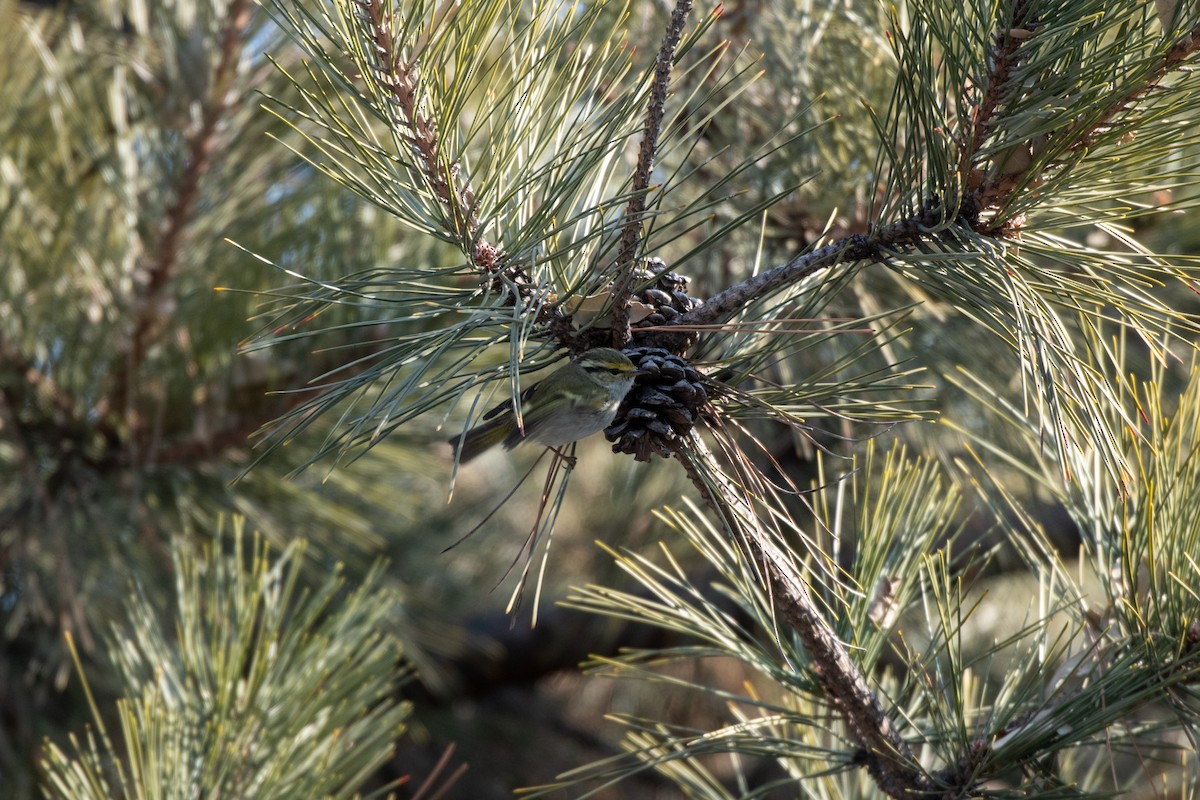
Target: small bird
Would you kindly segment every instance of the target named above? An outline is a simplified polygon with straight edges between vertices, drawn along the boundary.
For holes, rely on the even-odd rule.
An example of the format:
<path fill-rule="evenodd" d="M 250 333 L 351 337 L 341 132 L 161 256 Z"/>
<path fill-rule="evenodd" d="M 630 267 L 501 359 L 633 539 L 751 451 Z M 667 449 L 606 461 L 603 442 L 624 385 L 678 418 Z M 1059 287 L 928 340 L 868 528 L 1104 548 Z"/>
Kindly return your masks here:
<path fill-rule="evenodd" d="M 499 443 L 509 450 L 525 440 L 556 449 L 601 430 L 612 422 L 621 403 L 639 373 L 632 361 L 620 351 L 609 348 L 596 348 L 588 351 L 524 391 L 520 398 L 524 430 L 518 426 L 511 399 L 484 414 L 485 422 L 449 440 L 456 452 L 461 447 L 460 462 L 465 463 Z"/>

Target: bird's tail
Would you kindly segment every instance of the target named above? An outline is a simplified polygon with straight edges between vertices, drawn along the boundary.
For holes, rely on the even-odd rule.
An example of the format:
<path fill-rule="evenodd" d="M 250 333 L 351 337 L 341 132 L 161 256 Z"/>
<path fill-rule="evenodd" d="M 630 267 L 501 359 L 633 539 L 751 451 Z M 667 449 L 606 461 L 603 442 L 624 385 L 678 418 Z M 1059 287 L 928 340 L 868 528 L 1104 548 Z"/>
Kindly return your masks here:
<path fill-rule="evenodd" d="M 459 463 L 466 463 L 492 447 L 504 442 L 513 424 L 511 412 L 503 413 L 492 419 L 451 438 L 449 442 L 456 452 L 460 452 Z"/>

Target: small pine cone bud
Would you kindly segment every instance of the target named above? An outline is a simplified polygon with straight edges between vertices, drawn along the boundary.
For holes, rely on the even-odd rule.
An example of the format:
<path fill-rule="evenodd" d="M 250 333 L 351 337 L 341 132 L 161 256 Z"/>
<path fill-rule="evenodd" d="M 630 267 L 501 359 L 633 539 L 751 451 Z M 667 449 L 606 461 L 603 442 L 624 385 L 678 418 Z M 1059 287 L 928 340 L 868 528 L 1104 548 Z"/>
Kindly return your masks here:
<path fill-rule="evenodd" d="M 684 438 L 693 427 L 707 401 L 702 375 L 681 357 L 661 348 L 635 347 L 624 351 L 641 372 L 617 413 L 613 424 L 604 430 L 606 438 L 613 443 L 613 452 L 633 454 L 637 461 L 650 461 L 653 455 L 668 457 L 680 447 Z"/>
<path fill-rule="evenodd" d="M 476 247 L 474 258 L 475 265 L 482 270 L 488 273 L 492 273 L 496 272 L 502 256 L 502 252 L 494 246 L 486 242 L 480 242 Z"/>

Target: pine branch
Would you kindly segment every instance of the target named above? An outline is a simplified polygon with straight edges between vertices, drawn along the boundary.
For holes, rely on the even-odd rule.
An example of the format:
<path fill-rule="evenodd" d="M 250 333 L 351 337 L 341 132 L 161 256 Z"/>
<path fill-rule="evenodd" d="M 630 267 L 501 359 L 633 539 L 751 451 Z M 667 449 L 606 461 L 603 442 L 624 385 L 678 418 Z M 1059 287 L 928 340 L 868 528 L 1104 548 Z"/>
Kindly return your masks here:
<path fill-rule="evenodd" d="M 943 195 L 925 198 L 922 210 L 860 234 L 848 235 L 816 250 L 800 254 L 785 263 L 726 288 L 699 307 L 667 323 L 658 335 L 661 346 L 669 347 L 672 340 L 669 327 L 712 324 L 724 321 L 756 300 L 840 264 L 855 262 L 882 262 L 892 253 L 902 252 L 924 243 L 939 243 L 939 232 L 955 224 L 988 238 L 1017 238 L 1026 222 L 1021 216 L 1011 220 L 998 215 L 1018 197 L 1026 197 L 1039 186 L 1038 173 L 1048 168 L 1046 163 L 1035 158 L 1014 171 L 1004 162 L 987 174 L 979 165 L 997 157 L 985 153 L 985 141 L 1001 121 L 1000 112 L 1017 88 L 1011 85 L 1011 73 L 1021 61 L 1020 50 L 1037 28 L 1025 1 L 1015 5 L 1010 27 L 998 35 L 989 57 L 989 79 L 968 132 L 962 137 L 958 181 L 967 190 L 956 208 L 947 208 L 943 199 L 957 196 L 954 186 L 945 187 Z M 1085 123 L 1071 120 L 1058 135 L 1063 151 L 1086 150 L 1097 133 L 1153 90 L 1171 71 L 1179 71 L 1200 48 L 1200 24 L 1181 37 L 1161 57 L 1138 86 L 1110 98 L 1102 112 Z"/>
<path fill-rule="evenodd" d="M 449 227 L 446 233 L 463 248 L 482 275 L 491 279 L 491 289 L 506 295 L 510 305 L 522 302 L 538 306 L 537 315 L 543 323 L 551 318 L 549 308 L 536 302 L 536 282 L 521 264 L 507 258 L 503 246 L 491 243 L 481 235 L 475 192 L 457 160 L 446 164 L 436 121 L 422 106 L 418 63 L 424 39 L 412 43 L 413 52 L 407 57 L 392 32 L 392 19 L 386 18 L 383 0 L 354 0 L 361 10 L 374 46 L 371 52 L 376 64 L 376 75 L 392 108 L 399 110 L 400 117 L 391 119 L 396 135 L 409 146 L 430 193 L 444 211 Z M 438 25 L 453 25 L 449 17 L 456 13 L 444 4 L 436 13 L 437 18 L 430 23 L 430 31 Z"/>
<path fill-rule="evenodd" d="M 628 344 L 631 337 L 628 310 L 632 292 L 634 269 L 643 237 L 642 227 L 646 193 L 649 188 L 671 75 L 675 51 L 683 35 L 684 25 L 693 6 L 692 0 L 677 0 L 658 53 L 637 164 L 631 189 L 632 195 L 625 211 L 626 221 L 621 233 L 620 247 L 614 268 L 616 274 L 612 316 L 613 346 L 620 348 Z"/>
<path fill-rule="evenodd" d="M 886 252 L 903 250 L 921 241 L 936 239 L 938 229 L 947 225 L 943 207 L 932 201 L 923 211 L 879 229 L 870 234 L 858 234 L 847 236 L 811 252 L 798 255 L 787 262 L 729 287 L 691 311 L 664 325 L 659 337 L 670 336 L 670 328 L 680 326 L 686 329 L 693 326 L 719 324 L 757 299 L 839 264 L 882 260 Z M 959 211 L 961 220 L 971 210 L 963 209 Z"/>
<path fill-rule="evenodd" d="M 174 200 L 166 211 L 165 224 L 156 252 L 156 260 L 147 267 L 147 277 L 139 298 L 132 331 L 125 350 L 116 356 L 109 397 L 100 403 L 97 409 L 101 416 L 110 410 L 125 415 L 132 430 L 140 430 L 143 423 L 136 411 L 128 406 L 135 382 L 152 340 L 160 333 L 166 320 L 165 296 L 175 272 L 199 196 L 200 183 L 211 166 L 220 124 L 231 110 L 235 99 L 232 89 L 245 34 L 254 8 L 248 0 L 232 0 L 226 11 L 227 22 L 219 44 L 219 58 L 210 84 L 209 95 L 199 126 L 189 143 L 186 168 L 180 177 Z"/>
<path fill-rule="evenodd" d="M 1039 24 L 1030 0 L 1023 0 L 1013 6 L 1010 23 L 997 34 L 989 59 L 987 87 L 977 110 L 961 155 L 960 176 L 980 211 L 999 211 L 1011 205 L 1015 193 L 1031 191 L 1041 183 L 1040 176 L 1050 165 L 1038 159 L 1039 141 L 1030 141 L 1022 145 L 1024 152 L 1011 151 L 991 157 L 994 166 L 985 172 L 982 168 L 980 154 L 990 134 L 1004 124 L 1003 113 L 1005 105 L 1018 99 L 1025 88 L 1020 85 L 1019 76 L 1013 74 L 1023 61 L 1022 47 L 1036 34 Z M 1178 39 L 1145 74 L 1140 84 L 1107 99 L 1107 104 L 1098 115 L 1074 121 L 1061 132 L 1053 132 L 1053 138 L 1061 141 L 1062 152 L 1084 155 L 1094 146 L 1096 134 L 1106 130 L 1119 115 L 1134 111 L 1136 104 L 1154 90 L 1167 75 L 1183 66 L 1187 59 L 1200 49 L 1200 24 Z M 999 220 L 987 225 L 976 226 L 976 232 L 991 235 L 1004 232 L 1012 234 L 1020 230 L 1021 220 Z"/>
<path fill-rule="evenodd" d="M 959 170 L 960 175 L 969 175 L 973 157 L 982 149 L 1000 108 L 1019 91 L 1020 87 L 1011 83 L 1010 74 L 1017 60 L 1017 53 L 1020 43 L 1028 37 L 1032 22 L 1028 19 L 1031 15 L 1029 0 L 1022 0 L 1014 4 L 1009 24 L 997 37 L 996 44 L 991 54 L 988 82 L 981 101 L 973 111 L 973 118 L 966 144 L 962 148 Z"/>
<path fill-rule="evenodd" d="M 392 105 L 400 111 L 401 118 L 396 121 L 397 129 L 411 131 L 411 135 L 401 135 L 411 147 L 422 169 L 428 186 L 447 214 L 452 227 L 451 233 L 469 250 L 474 262 L 479 264 L 491 246 L 482 240 L 476 241 L 479 224 L 476 214 L 474 193 L 459 173 L 456 164 L 447 166 L 442 163 L 440 143 L 436 123 L 421 109 L 417 81 L 417 55 L 407 59 L 397 46 L 391 31 L 391 21 L 385 17 L 383 0 L 356 0 L 356 4 L 362 9 L 375 45 L 375 54 L 378 58 L 377 77 L 389 90 Z"/>
<path fill-rule="evenodd" d="M 1084 743 L 1094 742 L 1104 733 L 1111 737 L 1130 736 L 1137 742 L 1137 729 L 1121 732 L 1110 730 L 1118 721 L 1200 680 L 1200 624 L 1180 643 L 1170 642 L 1150 659 L 1146 650 L 1120 643 L 1107 650 L 1091 649 L 1065 662 L 1050 682 L 1050 696 L 1033 703 L 1010 719 L 1004 702 L 993 708 L 991 718 L 996 727 L 974 733 L 960 760 L 932 774 L 932 780 L 946 796 L 960 796 L 952 792 L 980 783 L 983 776 L 999 774 Z M 1185 726 L 1191 714 L 1183 712 L 1177 721 Z M 1144 643 L 1153 654 L 1154 643 Z M 1159 737 L 1151 734 L 1151 743 Z"/>
<path fill-rule="evenodd" d="M 1200 23 L 1180 37 L 1165 54 L 1159 64 L 1155 66 L 1143 84 L 1114 99 L 1100 116 L 1089 125 L 1079 125 L 1066 135 L 1068 140 L 1073 142 L 1072 149 L 1083 149 L 1089 144 L 1093 135 L 1098 131 L 1104 128 L 1119 114 L 1130 110 L 1137 102 L 1145 97 L 1159 85 L 1160 81 L 1173 71 L 1183 67 L 1185 61 L 1200 50 Z M 1163 20 L 1164 26 L 1168 25 L 1169 21 Z"/>
<path fill-rule="evenodd" d="M 1183 67 L 1184 62 L 1200 51 L 1200 23 L 1176 40 L 1157 66 L 1153 67 L 1145 82 L 1121 96 L 1114 99 L 1099 117 L 1088 125 L 1077 125 L 1066 134 L 1071 150 L 1084 150 L 1092 141 L 1093 135 L 1102 130 L 1117 116 L 1133 108 L 1135 103 L 1141 100 L 1157 87 L 1168 74 Z M 1163 20 L 1164 29 L 1170 20 Z"/>
<path fill-rule="evenodd" d="M 86 736 L 72 737 L 69 750 L 50 744 L 42 755 L 47 797 L 66 799 L 161 796 L 183 786 L 210 797 L 298 797 L 359 798 L 368 780 L 392 755 L 395 740 L 405 731 L 410 707 L 398 699 L 398 689 L 408 673 L 401 665 L 402 645 L 388 634 L 387 609 L 396 599 L 381 586 L 378 567 L 353 584 L 337 570 L 313 587 L 299 581 L 304 562 L 302 543 L 273 558 L 259 536 L 245 545 L 240 522 L 235 522 L 231 556 L 222 552 L 219 540 L 197 557 L 175 552 L 176 612 L 169 622 L 151 599 L 131 590 L 127 624 L 115 629 L 109 649 L 126 698 L 115 705 L 121 729 L 110 734 L 73 647 L 72 651 L 96 726 Z"/>
<path fill-rule="evenodd" d="M 795 571 L 786 555 L 754 524 L 755 516 L 734 486 L 718 475 L 710 482 L 711 471 L 702 470 L 701 464 L 713 461 L 713 456 L 701 438 L 693 432 L 687 446 L 676 454 L 693 484 L 728 530 L 740 532 L 753 560 L 761 567 L 772 592 L 774 604 L 801 640 L 809 656 L 814 674 L 857 740 L 866 749 L 865 762 L 869 774 L 889 797 L 906 798 L 932 791 L 932 786 L 867 683 L 866 678 L 852 662 L 845 648 L 824 620 L 803 580 Z"/>

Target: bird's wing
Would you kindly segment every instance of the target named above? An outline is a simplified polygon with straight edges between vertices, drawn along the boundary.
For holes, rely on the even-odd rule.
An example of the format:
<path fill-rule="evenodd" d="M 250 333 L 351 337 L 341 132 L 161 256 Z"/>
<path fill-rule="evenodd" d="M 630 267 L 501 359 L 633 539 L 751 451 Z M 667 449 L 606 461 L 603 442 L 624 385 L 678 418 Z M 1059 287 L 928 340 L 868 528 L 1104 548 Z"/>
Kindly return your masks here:
<path fill-rule="evenodd" d="M 513 408 L 512 398 L 508 398 L 484 414 L 482 420 L 489 420 L 501 414 L 502 412 L 509 411 Z M 520 399 L 523 408 L 533 395 L 539 384 L 533 384 L 521 392 Z"/>

